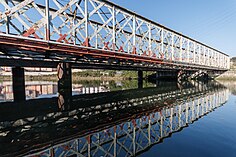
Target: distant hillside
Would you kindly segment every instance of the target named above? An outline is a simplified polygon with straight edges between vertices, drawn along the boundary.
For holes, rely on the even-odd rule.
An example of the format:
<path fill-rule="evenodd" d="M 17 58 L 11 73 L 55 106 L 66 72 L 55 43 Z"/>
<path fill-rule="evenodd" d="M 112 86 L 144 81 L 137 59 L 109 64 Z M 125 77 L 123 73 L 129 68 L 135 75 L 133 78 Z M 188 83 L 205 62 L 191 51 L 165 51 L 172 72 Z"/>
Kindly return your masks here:
<path fill-rule="evenodd" d="M 231 63 L 231 69 L 234 70 L 236 69 L 236 57 L 232 57 L 230 61 Z"/>
<path fill-rule="evenodd" d="M 224 73 L 218 77 L 217 78 L 217 79 L 222 80 L 230 80 L 235 81 L 236 79 L 236 57 L 232 57 L 230 60 L 230 70 Z"/>
<path fill-rule="evenodd" d="M 236 57 L 232 57 L 231 60 L 232 61 L 236 61 Z"/>

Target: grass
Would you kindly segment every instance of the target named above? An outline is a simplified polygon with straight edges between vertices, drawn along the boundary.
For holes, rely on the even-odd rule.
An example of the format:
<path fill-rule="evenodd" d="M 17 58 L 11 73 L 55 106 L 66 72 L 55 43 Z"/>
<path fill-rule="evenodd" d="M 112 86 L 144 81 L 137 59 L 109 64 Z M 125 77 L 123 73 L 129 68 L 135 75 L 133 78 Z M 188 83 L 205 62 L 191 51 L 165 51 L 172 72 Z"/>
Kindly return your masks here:
<path fill-rule="evenodd" d="M 222 76 L 218 77 L 217 76 L 216 80 L 225 81 L 236 81 L 236 77 Z"/>

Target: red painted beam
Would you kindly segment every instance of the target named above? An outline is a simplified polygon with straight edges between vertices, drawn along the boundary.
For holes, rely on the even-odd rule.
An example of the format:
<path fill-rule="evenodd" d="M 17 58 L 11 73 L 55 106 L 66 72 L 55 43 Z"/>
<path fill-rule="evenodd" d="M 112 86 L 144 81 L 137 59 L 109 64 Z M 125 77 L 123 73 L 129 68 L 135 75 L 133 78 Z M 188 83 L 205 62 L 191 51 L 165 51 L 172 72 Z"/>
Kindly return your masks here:
<path fill-rule="evenodd" d="M 150 63 L 161 64 L 171 65 L 174 63 L 164 62 L 163 63 L 163 59 L 153 58 L 155 57 L 141 56 L 135 55 L 122 52 L 117 52 L 109 50 L 102 50 L 91 48 L 73 45 L 61 44 L 62 43 L 50 42 L 50 43 L 37 40 L 33 40 L 21 38 L 8 37 L 4 36 L 0 36 L 0 42 L 1 46 L 8 46 L 13 47 L 17 49 L 24 50 L 28 50 L 38 52 L 56 52 L 58 53 L 78 55 L 78 56 L 89 55 L 93 56 L 94 58 L 98 58 L 103 57 L 120 59 L 131 60 L 135 62 L 146 62 Z"/>

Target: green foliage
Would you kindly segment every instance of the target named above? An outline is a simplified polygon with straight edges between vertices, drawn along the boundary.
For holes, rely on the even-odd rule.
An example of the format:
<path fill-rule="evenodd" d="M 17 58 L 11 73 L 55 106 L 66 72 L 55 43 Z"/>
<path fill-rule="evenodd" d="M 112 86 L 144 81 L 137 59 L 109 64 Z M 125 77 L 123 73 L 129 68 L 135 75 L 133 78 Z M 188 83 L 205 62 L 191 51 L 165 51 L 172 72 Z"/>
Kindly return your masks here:
<path fill-rule="evenodd" d="M 99 77 L 103 75 L 98 71 L 85 70 L 87 71 L 83 71 L 75 73 L 74 74 L 75 76 L 82 77 Z"/>
<path fill-rule="evenodd" d="M 231 61 L 236 62 L 236 57 L 232 57 L 231 60 Z"/>
<path fill-rule="evenodd" d="M 112 70 L 108 71 L 109 75 L 107 76 L 114 77 L 115 77 L 116 73 L 116 71 Z"/>
<path fill-rule="evenodd" d="M 236 57 L 231 58 L 231 61 L 232 63 L 230 68 L 232 69 L 236 69 Z"/>
<path fill-rule="evenodd" d="M 135 71 L 122 71 L 122 72 L 121 76 L 125 78 L 137 78 L 137 72 Z"/>
<path fill-rule="evenodd" d="M 107 71 L 103 70 L 84 70 L 86 71 L 82 71 L 74 73 L 74 76 L 83 77 L 102 77 L 104 76 L 115 77 L 116 73 L 116 71 L 112 70 L 105 70 Z"/>

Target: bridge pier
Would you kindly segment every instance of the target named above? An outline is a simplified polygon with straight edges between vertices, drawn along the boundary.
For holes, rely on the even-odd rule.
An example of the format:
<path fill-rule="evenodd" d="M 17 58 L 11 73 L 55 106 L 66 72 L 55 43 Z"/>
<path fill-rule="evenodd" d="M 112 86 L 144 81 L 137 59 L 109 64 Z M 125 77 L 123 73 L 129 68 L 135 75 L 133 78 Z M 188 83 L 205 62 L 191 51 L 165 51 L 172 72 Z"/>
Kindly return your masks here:
<path fill-rule="evenodd" d="M 161 75 L 160 72 L 156 71 L 156 79 L 157 81 L 160 76 Z"/>
<path fill-rule="evenodd" d="M 57 68 L 58 82 L 58 91 L 59 95 L 58 98 L 58 102 L 59 108 L 63 110 L 68 109 L 71 101 L 72 95 L 72 79 L 71 64 L 69 63 L 59 63 Z"/>
<path fill-rule="evenodd" d="M 143 88 L 143 71 L 142 70 L 138 70 L 138 88 Z"/>
<path fill-rule="evenodd" d="M 20 67 L 15 67 L 13 68 L 12 69 L 12 74 L 13 88 L 13 92 L 14 102 L 21 102 L 26 100 L 25 87 L 25 81 L 24 72 L 24 68 Z"/>

